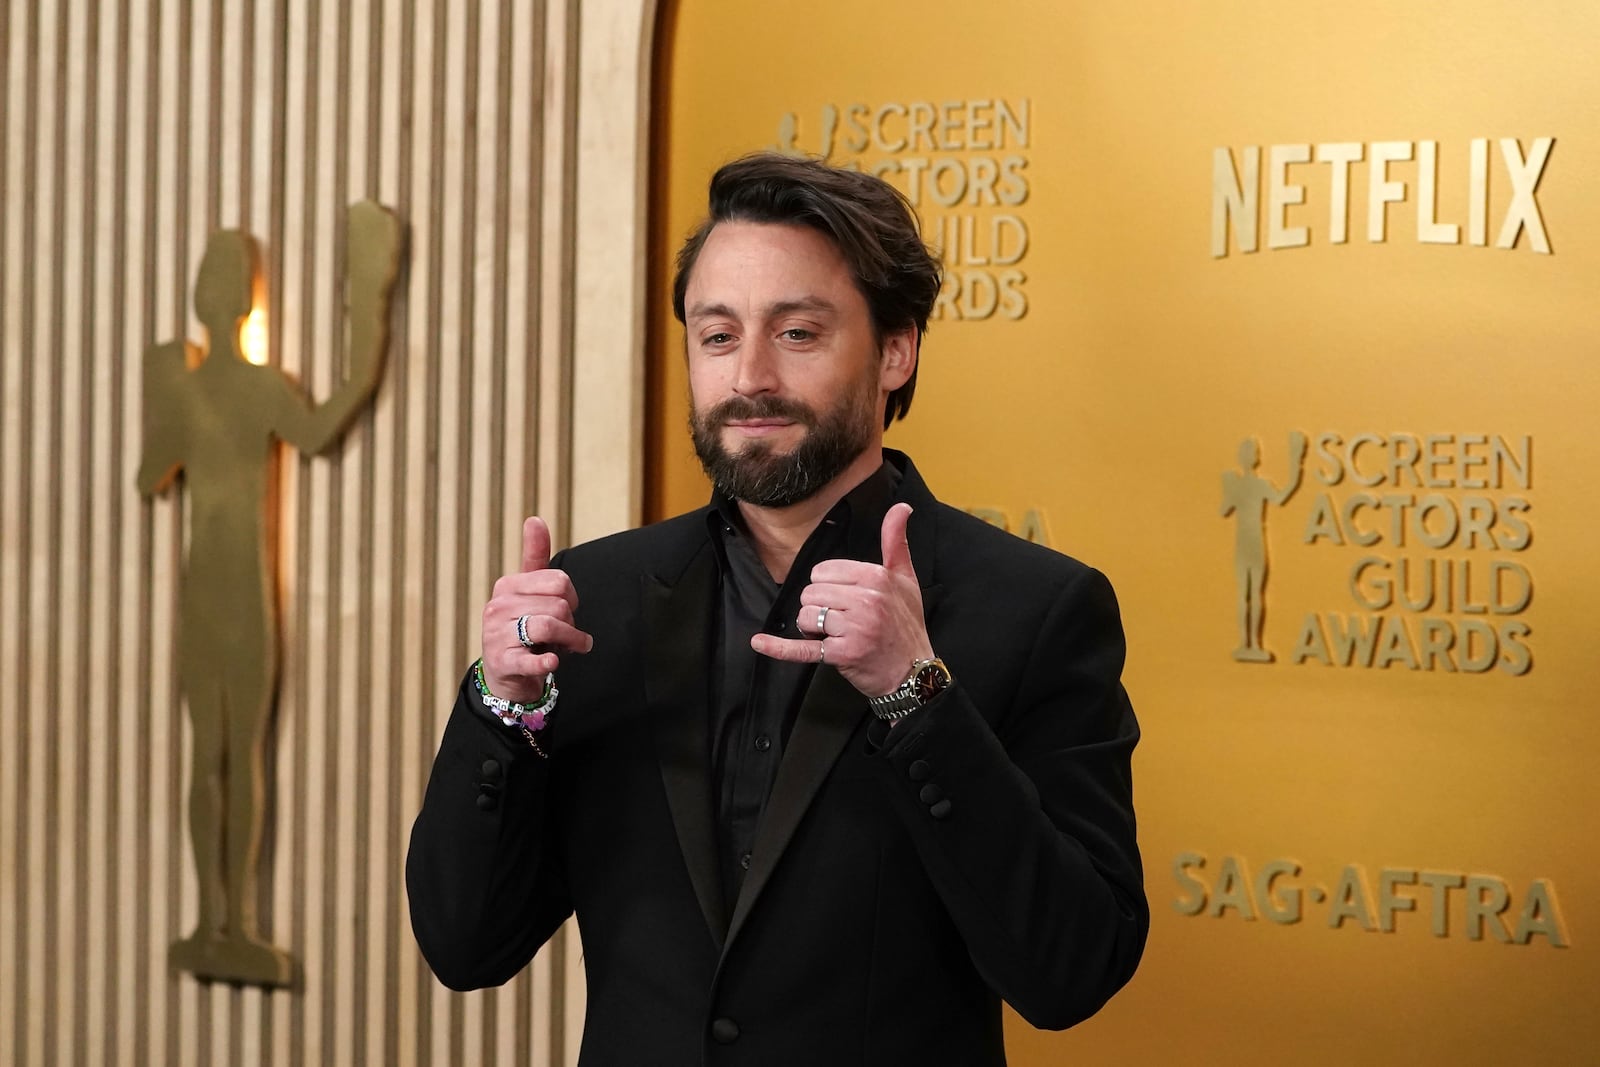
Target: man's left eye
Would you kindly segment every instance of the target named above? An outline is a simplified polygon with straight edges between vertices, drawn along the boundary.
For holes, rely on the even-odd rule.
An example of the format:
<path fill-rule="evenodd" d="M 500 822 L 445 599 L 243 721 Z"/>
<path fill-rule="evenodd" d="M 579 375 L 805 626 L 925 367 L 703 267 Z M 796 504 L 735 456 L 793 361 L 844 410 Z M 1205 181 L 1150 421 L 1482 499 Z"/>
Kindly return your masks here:
<path fill-rule="evenodd" d="M 783 336 L 787 339 L 793 341 L 802 341 L 810 339 L 813 336 L 811 331 L 801 328 L 791 328 L 783 331 Z"/>

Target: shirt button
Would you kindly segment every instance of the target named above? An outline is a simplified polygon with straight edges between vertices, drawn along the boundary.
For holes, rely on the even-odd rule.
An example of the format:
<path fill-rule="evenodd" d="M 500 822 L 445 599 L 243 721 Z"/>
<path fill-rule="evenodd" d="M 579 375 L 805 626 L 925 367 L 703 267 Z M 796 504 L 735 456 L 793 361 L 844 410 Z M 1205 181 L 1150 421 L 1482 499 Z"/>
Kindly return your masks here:
<path fill-rule="evenodd" d="M 771 739 L 765 735 L 761 735 L 755 739 L 754 746 L 758 752 L 767 752 L 771 747 Z"/>
<path fill-rule="evenodd" d="M 749 852 L 744 852 L 740 857 L 739 862 L 742 869 L 747 870 L 749 869 L 751 862 L 752 854 Z"/>
<path fill-rule="evenodd" d="M 735 1021 L 730 1018 L 722 1017 L 713 1021 L 710 1028 L 713 1039 L 720 1044 L 730 1044 L 737 1040 L 741 1032 Z"/>
<path fill-rule="evenodd" d="M 930 782 L 922 786 L 919 792 L 919 798 L 924 804 L 933 805 L 945 798 L 943 792 L 938 785 Z"/>
<path fill-rule="evenodd" d="M 907 773 L 911 780 L 920 782 L 925 781 L 930 777 L 931 769 L 928 763 L 923 760 L 916 760 L 909 765 Z"/>

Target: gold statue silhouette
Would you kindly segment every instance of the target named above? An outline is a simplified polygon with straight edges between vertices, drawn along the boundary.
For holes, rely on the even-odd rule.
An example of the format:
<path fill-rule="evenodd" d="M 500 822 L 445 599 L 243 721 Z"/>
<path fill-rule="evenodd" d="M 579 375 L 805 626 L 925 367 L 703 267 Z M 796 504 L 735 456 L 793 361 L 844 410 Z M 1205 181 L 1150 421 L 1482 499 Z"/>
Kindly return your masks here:
<path fill-rule="evenodd" d="M 195 282 L 194 307 L 209 336 L 206 349 L 182 340 L 156 344 L 144 354 L 143 456 L 136 484 L 143 495 L 161 492 L 182 469 L 189 500 L 189 547 L 182 582 L 178 680 L 188 703 L 194 741 L 189 811 L 190 830 L 199 882 L 199 920 L 194 934 L 170 946 L 169 962 L 202 978 L 266 985 L 290 985 L 296 968 L 289 954 L 262 939 L 257 922 L 257 870 L 264 815 L 263 753 L 276 690 L 278 651 L 274 532 L 277 438 L 307 453 L 321 453 L 335 441 L 378 386 L 386 343 L 388 311 L 400 257 L 401 227 L 394 214 L 367 200 L 348 209 L 346 292 L 348 375 L 327 400 L 313 407 L 297 385 L 277 368 L 248 362 L 240 333 L 262 290 L 259 255 L 255 240 L 241 231 L 216 232 L 210 239 Z"/>
<path fill-rule="evenodd" d="M 800 151 L 797 145 L 797 116 L 792 112 L 787 112 L 780 119 L 775 147 L 777 151 L 794 154 Z"/>
<path fill-rule="evenodd" d="M 1271 662 L 1274 657 L 1263 645 L 1262 635 L 1265 612 L 1264 596 L 1268 570 L 1268 556 L 1266 542 L 1266 507 L 1268 503 L 1281 506 L 1297 491 L 1301 481 L 1307 441 L 1303 433 L 1295 432 L 1290 434 L 1290 472 L 1288 484 L 1281 490 L 1255 472 L 1259 464 L 1259 443 L 1253 436 L 1241 442 L 1238 455 L 1241 470 L 1225 472 L 1222 476 L 1221 516 L 1226 517 L 1237 512 L 1235 554 L 1240 644 L 1233 652 L 1233 659 L 1244 662 Z"/>
<path fill-rule="evenodd" d="M 795 112 L 786 112 L 780 117 L 774 149 L 779 152 L 797 155 L 808 155 L 798 144 L 799 134 L 799 121 Z M 824 104 L 820 112 L 818 157 L 826 159 L 831 155 L 838 126 L 840 113 L 836 105 Z"/>
<path fill-rule="evenodd" d="M 831 158 L 839 117 L 839 111 L 836 105 L 826 104 L 821 108 L 819 127 L 819 139 L 818 156 L 823 159 Z"/>

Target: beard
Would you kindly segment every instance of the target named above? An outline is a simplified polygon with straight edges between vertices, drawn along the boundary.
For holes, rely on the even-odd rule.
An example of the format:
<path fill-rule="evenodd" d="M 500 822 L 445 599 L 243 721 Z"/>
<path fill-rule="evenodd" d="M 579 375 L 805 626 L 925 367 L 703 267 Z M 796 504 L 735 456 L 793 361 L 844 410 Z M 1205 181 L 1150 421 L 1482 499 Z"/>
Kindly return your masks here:
<path fill-rule="evenodd" d="M 802 403 L 770 395 L 753 398 L 731 397 L 703 414 L 692 412 L 690 422 L 695 451 L 706 473 L 720 492 L 731 499 L 766 508 L 784 508 L 810 498 L 840 475 L 871 443 L 874 416 L 871 391 L 860 388 L 843 397 L 822 415 Z M 733 453 L 722 444 L 722 431 L 730 420 L 783 418 L 795 421 L 807 431 L 799 443 L 787 452 L 778 452 L 767 442 L 751 441 Z"/>

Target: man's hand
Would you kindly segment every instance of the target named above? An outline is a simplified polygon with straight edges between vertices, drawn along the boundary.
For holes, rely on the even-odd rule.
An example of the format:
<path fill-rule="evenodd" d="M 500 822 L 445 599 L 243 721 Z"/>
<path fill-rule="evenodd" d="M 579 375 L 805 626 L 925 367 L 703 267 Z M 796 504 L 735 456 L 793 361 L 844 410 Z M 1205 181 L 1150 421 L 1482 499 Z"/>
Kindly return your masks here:
<path fill-rule="evenodd" d="M 574 626 L 578 598 L 569 576 L 563 571 L 550 568 L 550 534 L 543 520 L 535 516 L 524 521 L 521 572 L 502 576 L 495 584 L 492 596 L 484 608 L 482 637 L 485 680 L 492 695 L 518 703 L 533 703 L 541 696 L 546 676 L 558 669 L 560 652 L 584 653 L 593 648 L 593 637 Z M 518 619 L 527 616 L 523 628 L 532 648 L 523 646 L 517 633 Z"/>
<path fill-rule="evenodd" d="M 793 662 L 822 662 L 835 667 L 855 688 L 869 698 L 891 693 L 906 679 L 913 661 L 933 656 L 926 629 L 920 588 L 912 563 L 905 531 L 912 507 L 899 502 L 886 513 L 881 532 L 883 565 L 836 559 L 820 562 L 811 573 L 811 584 L 803 590 L 797 623 L 804 640 L 784 639 L 760 632 L 752 637 L 751 646 L 758 654 Z M 817 626 L 822 608 L 827 608 L 821 631 Z"/>

